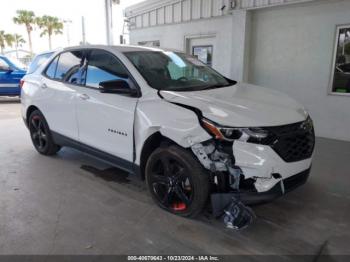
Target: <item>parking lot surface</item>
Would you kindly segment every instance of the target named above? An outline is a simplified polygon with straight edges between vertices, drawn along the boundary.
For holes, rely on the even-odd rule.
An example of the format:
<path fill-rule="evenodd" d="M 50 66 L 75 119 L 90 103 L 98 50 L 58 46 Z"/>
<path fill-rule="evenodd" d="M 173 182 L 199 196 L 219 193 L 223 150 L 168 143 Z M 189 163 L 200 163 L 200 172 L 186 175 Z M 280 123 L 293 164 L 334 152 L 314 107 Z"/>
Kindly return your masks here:
<path fill-rule="evenodd" d="M 350 254 L 350 143 L 318 138 L 314 163 L 311 176 L 306 185 L 271 203 L 253 208 L 258 217 L 252 226 L 240 232 L 225 229 L 221 221 L 204 214 L 196 220 L 180 218 L 162 211 L 152 202 L 143 182 L 121 171 L 73 149 L 64 148 L 56 157 L 47 157 L 39 155 L 32 146 L 28 132 L 20 116 L 20 105 L 17 100 L 0 99 L 0 254 L 172 254 L 274 254 L 279 255 L 302 254 L 314 255 L 325 254 Z"/>

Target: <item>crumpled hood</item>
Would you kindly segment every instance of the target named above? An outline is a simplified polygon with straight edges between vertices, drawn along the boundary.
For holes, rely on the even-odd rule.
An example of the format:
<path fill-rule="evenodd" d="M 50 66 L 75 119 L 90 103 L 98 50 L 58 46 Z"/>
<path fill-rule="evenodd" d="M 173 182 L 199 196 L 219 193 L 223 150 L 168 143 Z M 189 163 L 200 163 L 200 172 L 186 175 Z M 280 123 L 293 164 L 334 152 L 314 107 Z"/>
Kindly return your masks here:
<path fill-rule="evenodd" d="M 161 91 L 160 93 L 164 99 L 170 102 L 191 106 L 201 110 L 203 116 L 221 125 L 235 127 L 252 127 L 275 126 L 283 125 L 293 123 L 300 122 L 306 119 L 307 114 L 303 107 L 293 99 L 280 92 L 258 86 L 243 83 L 239 83 L 233 86 L 201 91 L 182 92 L 168 91 Z"/>

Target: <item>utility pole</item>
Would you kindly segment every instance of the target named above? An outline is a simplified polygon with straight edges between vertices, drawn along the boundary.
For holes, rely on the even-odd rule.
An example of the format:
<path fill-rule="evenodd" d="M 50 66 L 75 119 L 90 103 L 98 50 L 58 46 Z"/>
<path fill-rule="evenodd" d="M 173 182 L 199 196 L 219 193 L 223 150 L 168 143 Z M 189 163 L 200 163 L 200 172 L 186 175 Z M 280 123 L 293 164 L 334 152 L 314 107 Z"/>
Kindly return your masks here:
<path fill-rule="evenodd" d="M 120 0 L 105 0 L 105 9 L 106 27 L 106 35 L 107 45 L 113 45 L 114 40 L 113 37 L 113 4 L 118 5 L 120 4 Z"/>
<path fill-rule="evenodd" d="M 72 20 L 63 20 L 63 22 L 66 26 L 67 38 L 67 43 L 69 47 L 70 45 L 70 25 L 72 22 Z"/>
<path fill-rule="evenodd" d="M 105 0 L 105 8 L 106 26 L 106 34 L 107 40 L 106 38 L 107 45 L 113 45 L 113 30 L 112 13 L 112 0 Z"/>
<path fill-rule="evenodd" d="M 83 15 L 82 17 L 82 45 L 85 45 L 86 44 L 86 40 L 85 25 L 85 19 Z"/>

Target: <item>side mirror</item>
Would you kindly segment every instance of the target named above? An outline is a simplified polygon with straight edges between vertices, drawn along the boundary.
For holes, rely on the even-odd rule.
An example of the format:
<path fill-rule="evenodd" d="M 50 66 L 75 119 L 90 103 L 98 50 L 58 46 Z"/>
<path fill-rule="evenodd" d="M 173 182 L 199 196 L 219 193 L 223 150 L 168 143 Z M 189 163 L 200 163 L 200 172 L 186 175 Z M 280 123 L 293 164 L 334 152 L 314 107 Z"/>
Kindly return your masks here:
<path fill-rule="evenodd" d="M 100 92 L 102 93 L 119 94 L 123 94 L 132 96 L 136 96 L 138 93 L 136 89 L 132 89 L 126 80 L 113 80 L 109 81 L 101 82 L 99 84 L 100 88 Z"/>

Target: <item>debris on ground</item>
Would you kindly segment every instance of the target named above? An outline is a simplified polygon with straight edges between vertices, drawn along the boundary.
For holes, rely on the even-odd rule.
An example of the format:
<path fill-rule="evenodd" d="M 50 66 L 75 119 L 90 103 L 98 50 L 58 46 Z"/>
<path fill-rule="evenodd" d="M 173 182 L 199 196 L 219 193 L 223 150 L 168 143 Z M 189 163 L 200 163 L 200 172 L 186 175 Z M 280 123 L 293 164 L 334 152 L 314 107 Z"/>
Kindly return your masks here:
<path fill-rule="evenodd" d="M 256 216 L 252 209 L 244 204 L 236 198 L 232 198 L 232 201 L 230 205 L 224 210 L 224 214 L 223 218 L 226 228 L 236 230 L 240 230 L 248 227 L 253 222 L 256 217 Z"/>
<path fill-rule="evenodd" d="M 93 245 L 89 245 L 85 246 L 85 249 L 92 249 L 93 247 Z"/>

